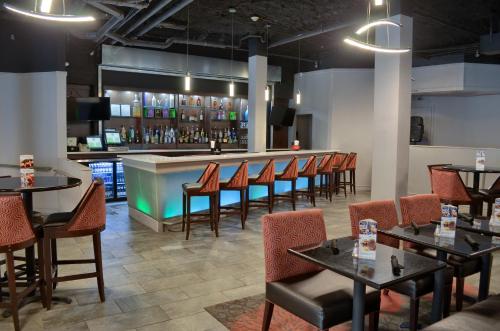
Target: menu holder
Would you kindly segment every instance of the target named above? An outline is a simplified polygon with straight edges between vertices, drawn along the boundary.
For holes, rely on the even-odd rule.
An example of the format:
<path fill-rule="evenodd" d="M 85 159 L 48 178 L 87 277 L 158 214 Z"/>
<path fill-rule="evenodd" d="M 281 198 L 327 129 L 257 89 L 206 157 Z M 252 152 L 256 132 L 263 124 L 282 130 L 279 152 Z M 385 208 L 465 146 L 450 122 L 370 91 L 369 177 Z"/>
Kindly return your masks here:
<path fill-rule="evenodd" d="M 500 198 L 496 198 L 495 200 L 494 207 L 491 217 L 490 221 L 490 225 L 495 226 L 500 226 Z"/>
<path fill-rule="evenodd" d="M 34 159 L 33 155 L 20 155 L 20 167 L 21 179 L 22 185 L 27 186 L 33 185 L 34 181 Z"/>
<path fill-rule="evenodd" d="M 481 150 L 476 152 L 476 162 L 475 166 L 476 170 L 483 171 L 484 171 L 485 167 L 485 157 L 486 159 L 485 151 Z"/>
<path fill-rule="evenodd" d="M 456 231 L 456 225 L 458 213 L 458 207 L 451 205 L 443 205 L 442 208 L 442 214 L 440 226 L 440 236 L 443 237 L 454 238 Z"/>
<path fill-rule="evenodd" d="M 368 219 L 359 221 L 359 252 L 358 257 L 361 259 L 375 260 L 376 258 L 377 229 L 378 225 L 376 221 L 371 219 Z"/>

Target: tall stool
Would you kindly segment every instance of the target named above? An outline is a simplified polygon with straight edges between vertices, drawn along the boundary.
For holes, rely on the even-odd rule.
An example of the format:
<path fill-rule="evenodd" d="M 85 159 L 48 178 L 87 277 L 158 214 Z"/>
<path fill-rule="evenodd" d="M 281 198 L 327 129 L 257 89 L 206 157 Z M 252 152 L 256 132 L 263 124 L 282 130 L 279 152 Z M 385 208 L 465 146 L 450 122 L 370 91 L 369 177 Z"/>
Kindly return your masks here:
<path fill-rule="evenodd" d="M 272 213 L 274 204 L 274 200 L 273 196 L 274 192 L 275 167 L 275 163 L 273 159 L 270 159 L 257 175 L 249 176 L 248 181 L 248 185 L 246 195 L 247 199 L 246 200 L 246 212 L 247 214 L 250 207 L 258 207 L 267 206 L 270 214 Z M 249 192 L 251 186 L 267 186 L 268 197 L 266 201 L 256 200 L 251 200 Z"/>
<path fill-rule="evenodd" d="M 332 197 L 334 189 L 333 166 L 333 160 L 334 154 L 325 154 L 321 160 L 317 168 L 317 173 L 320 177 L 320 181 L 319 192 L 321 198 L 324 188 L 326 198 L 332 202 Z"/>
<path fill-rule="evenodd" d="M 219 184 L 219 196 L 218 200 L 219 204 L 219 214 L 226 214 L 224 215 L 233 214 L 240 215 L 242 229 L 245 229 L 246 213 L 245 193 L 247 189 L 248 185 L 248 161 L 243 161 L 238 168 L 231 178 L 227 180 L 221 180 Z M 239 191 L 240 195 L 240 204 L 239 208 L 230 206 L 220 206 L 220 202 L 221 200 L 220 195 L 221 191 Z"/>
<path fill-rule="evenodd" d="M 296 181 L 298 177 L 298 158 L 294 156 L 291 161 L 290 161 L 282 172 L 277 172 L 275 175 L 275 181 L 286 181 L 291 183 L 291 191 L 290 195 L 283 194 L 273 194 L 273 199 L 292 201 L 292 207 L 295 212 L 296 208 Z M 274 193 L 274 188 L 272 192 Z"/>
<path fill-rule="evenodd" d="M 343 188 L 345 197 L 347 197 L 346 171 L 348 158 L 348 153 L 335 153 L 333 160 L 333 173 L 335 181 L 335 190 L 338 195 L 340 188 Z"/>
<path fill-rule="evenodd" d="M 9 308 L 13 318 L 14 328 L 16 331 L 20 330 L 18 309 L 20 304 L 25 297 L 33 292 L 38 287 L 41 293 L 43 306 L 46 307 L 46 299 L 43 275 L 44 275 L 43 256 L 42 243 L 41 236 L 37 238 L 25 210 L 22 199 L 20 195 L 0 195 L 0 253 L 5 253 L 6 257 L 7 280 L 9 293 L 9 302 L 0 301 L 0 308 Z M 23 284 L 27 287 L 20 293 L 17 292 L 16 273 L 14 262 L 14 252 L 34 245 L 37 244 L 39 257 L 39 278 L 30 284 Z"/>
<path fill-rule="evenodd" d="M 212 232 L 214 229 L 217 238 L 218 236 L 218 207 L 219 185 L 219 173 L 220 171 L 218 163 L 210 162 L 201 176 L 196 183 L 187 183 L 182 185 L 183 189 L 183 208 L 182 231 L 186 230 L 186 240 L 189 239 L 191 223 L 204 222 L 209 221 Z M 209 196 L 209 213 L 191 213 L 191 196 Z M 190 219 L 193 216 L 208 216 L 208 219 L 204 218 L 199 218 L 195 220 Z"/>
<path fill-rule="evenodd" d="M 317 173 L 317 164 L 316 166 L 317 157 L 313 155 L 309 157 L 307 161 L 303 167 L 298 173 L 298 178 L 308 178 L 308 187 L 306 191 L 302 190 L 297 192 L 298 194 L 307 196 L 314 207 L 316 206 L 315 201 L 315 180 Z"/>
<path fill-rule="evenodd" d="M 349 158 L 346 169 L 349 173 L 349 180 L 350 192 L 355 194 L 356 196 L 356 173 L 357 157 L 357 153 L 350 153 Z"/>

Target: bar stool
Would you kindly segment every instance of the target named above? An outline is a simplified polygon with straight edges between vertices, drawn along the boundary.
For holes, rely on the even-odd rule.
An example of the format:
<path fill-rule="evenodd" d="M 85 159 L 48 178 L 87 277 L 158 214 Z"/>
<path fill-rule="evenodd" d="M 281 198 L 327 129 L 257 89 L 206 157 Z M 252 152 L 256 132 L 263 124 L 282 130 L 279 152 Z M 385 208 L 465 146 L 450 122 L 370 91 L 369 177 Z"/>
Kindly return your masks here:
<path fill-rule="evenodd" d="M 343 188 L 345 197 L 347 197 L 347 193 L 346 174 L 348 155 L 347 153 L 335 153 L 333 159 L 333 173 L 335 181 L 335 190 L 338 195 L 340 188 Z"/>
<path fill-rule="evenodd" d="M 357 153 L 350 153 L 349 158 L 350 156 L 349 161 L 347 164 L 346 170 L 349 171 L 349 180 L 350 192 L 355 194 L 356 196 L 356 173 L 357 157 Z"/>
<path fill-rule="evenodd" d="M 273 194 L 274 194 L 275 167 L 274 159 L 270 159 L 257 175 L 249 176 L 248 181 L 248 185 L 246 195 L 247 199 L 246 212 L 247 214 L 250 207 L 262 207 L 263 205 L 268 207 L 269 214 L 271 214 L 273 210 L 274 202 Z M 268 197 L 266 201 L 256 200 L 251 200 L 249 192 L 251 186 L 267 186 Z"/>
<path fill-rule="evenodd" d="M 100 181 L 94 181 L 87 191 L 70 220 L 62 220 L 58 223 L 54 217 L 52 221 L 46 222 L 43 227 L 44 235 L 43 242 L 44 264 L 47 298 L 47 309 L 51 309 L 52 292 L 58 282 L 70 281 L 91 278 L 96 278 L 101 303 L 105 301 L 104 280 L 102 261 L 101 238 L 101 232 L 105 229 L 106 221 L 106 205 L 104 184 Z M 57 250 L 54 245 L 57 239 L 66 238 L 75 238 L 86 236 L 93 236 L 93 243 L 94 259 L 62 260 L 57 259 Z M 95 264 L 95 272 L 86 273 L 64 276 L 58 276 L 57 272 L 60 265 L 73 265 L 76 264 Z M 52 256 L 55 252 L 56 256 Z"/>
<path fill-rule="evenodd" d="M 317 173 L 317 167 L 316 165 L 317 157 L 313 155 L 309 157 L 307 161 L 304 165 L 302 169 L 298 173 L 298 178 L 307 178 L 308 182 L 308 186 L 307 190 L 303 190 L 297 191 L 297 194 L 304 195 L 309 198 L 310 201 L 314 207 L 316 206 L 315 201 L 315 180 Z"/>
<path fill-rule="evenodd" d="M 210 162 L 196 183 L 186 183 L 182 185 L 183 191 L 183 206 L 182 229 L 183 233 L 186 227 L 186 240 L 189 239 L 191 223 L 209 221 L 212 232 L 214 229 L 217 238 L 218 236 L 218 209 L 219 183 L 219 163 Z M 191 196 L 209 196 L 209 214 L 201 213 L 191 213 Z M 195 220 L 191 220 L 192 216 L 198 217 L 199 216 L 208 216 L 208 219 L 199 218 Z"/>
<path fill-rule="evenodd" d="M 245 193 L 247 189 L 248 185 L 248 161 L 243 161 L 238 168 L 231 178 L 226 180 L 221 180 L 219 184 L 219 196 L 218 200 L 219 204 L 219 214 L 232 215 L 240 215 L 242 229 L 245 229 L 246 213 Z M 240 207 L 226 206 L 221 206 L 220 203 L 221 200 L 220 195 L 221 191 L 239 191 L 240 195 Z"/>
<path fill-rule="evenodd" d="M 29 220 L 20 195 L 0 195 L 0 253 L 4 253 L 6 257 L 7 280 L 9 292 L 9 302 L 0 301 L 0 308 L 5 308 L 10 309 L 16 331 L 20 330 L 19 316 L 18 311 L 19 305 L 25 297 L 35 291 L 37 287 L 40 289 L 43 307 L 46 307 L 46 294 L 44 286 L 44 267 L 42 263 L 43 259 L 42 241 L 41 236 L 37 237 Z M 16 271 L 14 264 L 14 252 L 34 245 L 37 244 L 39 260 L 39 277 L 31 284 L 23 284 L 27 287 L 21 293 L 17 293 Z"/>
<path fill-rule="evenodd" d="M 320 184 L 319 188 L 320 196 L 321 198 L 324 188 L 325 190 L 325 195 L 328 200 L 328 196 L 332 203 L 332 197 L 334 188 L 333 167 L 333 160 L 334 154 L 325 154 L 321 160 L 317 168 L 317 173 L 320 177 Z"/>
<path fill-rule="evenodd" d="M 287 200 L 292 202 L 292 207 L 295 212 L 296 208 L 296 181 L 298 177 L 298 158 L 294 156 L 291 161 L 290 161 L 282 172 L 277 172 L 275 175 L 275 181 L 285 181 L 291 183 L 291 191 L 290 195 L 282 194 L 274 194 L 274 188 L 273 191 L 273 199 L 280 200 Z"/>

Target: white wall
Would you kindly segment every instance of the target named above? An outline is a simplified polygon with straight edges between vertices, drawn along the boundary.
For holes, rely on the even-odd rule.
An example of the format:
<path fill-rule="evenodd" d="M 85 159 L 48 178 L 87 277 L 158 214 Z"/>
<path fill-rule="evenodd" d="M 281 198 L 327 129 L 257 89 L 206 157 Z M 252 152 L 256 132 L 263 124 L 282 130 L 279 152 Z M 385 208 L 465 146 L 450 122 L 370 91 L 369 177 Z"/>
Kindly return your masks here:
<path fill-rule="evenodd" d="M 300 88 L 302 96 L 301 105 L 295 105 L 298 114 L 313 114 L 313 134 L 312 149 L 338 149 L 342 151 L 358 153 L 358 164 L 356 176 L 357 186 L 362 189 L 369 189 L 371 181 L 372 135 L 373 97 L 373 69 L 328 69 L 299 74 L 295 76 L 295 91 Z M 291 128 L 289 135 L 290 143 L 294 136 L 295 128 Z"/>
<path fill-rule="evenodd" d="M 480 96 L 428 96 L 414 97 L 412 104 L 412 115 L 424 116 L 425 134 L 425 143 L 436 146 L 457 146 L 483 148 L 489 147 L 494 148 L 500 148 L 500 95 L 484 95 Z"/>

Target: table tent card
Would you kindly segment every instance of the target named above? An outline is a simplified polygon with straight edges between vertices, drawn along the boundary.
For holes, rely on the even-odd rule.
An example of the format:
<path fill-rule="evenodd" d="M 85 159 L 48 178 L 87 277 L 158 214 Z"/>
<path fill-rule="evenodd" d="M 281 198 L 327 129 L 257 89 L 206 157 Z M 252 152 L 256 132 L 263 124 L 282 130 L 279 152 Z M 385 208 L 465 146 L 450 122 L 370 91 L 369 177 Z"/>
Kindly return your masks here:
<path fill-rule="evenodd" d="M 495 200 L 494 207 L 491 217 L 490 221 L 490 225 L 495 226 L 500 226 L 500 198 L 496 198 Z"/>
<path fill-rule="evenodd" d="M 359 249 L 358 256 L 360 259 L 364 259 L 375 260 L 376 258 L 377 227 L 378 225 L 376 221 L 371 219 L 367 219 L 359 221 Z"/>
<path fill-rule="evenodd" d="M 33 159 L 34 159 L 33 155 L 20 155 L 20 169 L 22 184 L 25 185 L 32 185 L 34 181 L 34 163 Z"/>
<path fill-rule="evenodd" d="M 486 152 L 481 150 L 476 152 L 476 167 L 475 165 L 476 170 L 484 171 L 485 167 L 485 161 L 486 157 L 485 153 Z"/>
<path fill-rule="evenodd" d="M 445 237 L 454 238 L 455 236 L 456 227 L 458 212 L 458 207 L 451 205 L 442 205 L 442 213 L 440 227 L 440 236 Z"/>

